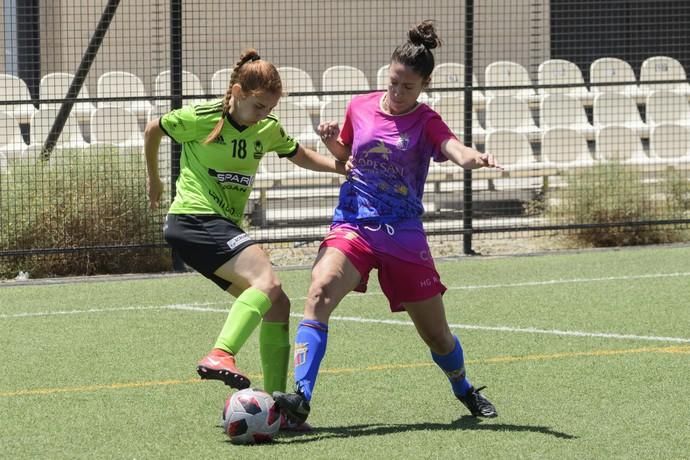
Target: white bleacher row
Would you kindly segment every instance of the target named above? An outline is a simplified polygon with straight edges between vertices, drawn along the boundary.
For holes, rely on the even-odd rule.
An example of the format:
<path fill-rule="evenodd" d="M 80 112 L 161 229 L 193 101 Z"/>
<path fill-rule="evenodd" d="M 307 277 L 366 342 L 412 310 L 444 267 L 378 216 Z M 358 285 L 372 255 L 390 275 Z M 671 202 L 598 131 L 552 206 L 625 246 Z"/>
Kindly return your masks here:
<path fill-rule="evenodd" d="M 604 162 L 617 162 L 651 167 L 672 167 L 687 170 L 690 163 L 690 125 L 687 118 L 683 122 L 663 121 L 652 125 L 648 143 L 644 143 L 638 131 L 634 127 L 614 123 L 601 126 L 595 132 L 594 142 L 588 144 L 588 135 L 577 128 L 565 126 L 550 126 L 539 132 L 538 150 L 534 149 L 529 133 L 518 130 L 500 128 L 489 130 L 484 139 L 484 150 L 493 153 L 505 167 L 506 171 L 488 170 L 474 171 L 478 180 L 559 175 L 575 167 L 587 167 Z M 143 137 L 134 113 L 118 107 L 102 107 L 95 110 L 91 117 L 91 143 L 85 142 L 74 119 L 68 119 L 57 145 L 57 149 L 85 149 L 97 147 L 113 147 L 112 151 L 141 152 Z M 32 142 L 28 145 L 24 143 L 15 120 L 8 114 L 0 111 L 0 151 L 5 171 L 9 161 L 38 154 L 57 113 L 57 108 L 37 110 L 32 117 L 35 126 L 31 133 Z M 340 177 L 303 170 L 269 152 L 260 167 L 257 185 L 260 189 L 294 185 L 338 185 Z M 443 164 L 432 164 L 429 181 L 462 181 L 462 169 Z M 165 138 L 161 154 L 163 171 L 169 158 L 170 141 Z M 113 119 L 118 128 L 113 130 Z"/>
<path fill-rule="evenodd" d="M 483 144 L 486 133 L 497 130 L 512 130 L 526 134 L 531 142 L 539 142 L 543 130 L 555 127 L 566 127 L 576 129 L 589 140 L 594 140 L 597 130 L 609 125 L 622 125 L 634 130 L 641 138 L 648 139 L 651 127 L 661 123 L 675 123 L 690 126 L 690 105 L 684 96 L 664 90 L 655 90 L 649 94 L 646 101 L 645 120 L 632 99 L 624 94 L 603 92 L 594 97 L 592 123 L 588 121 L 587 113 L 577 100 L 567 95 L 559 94 L 546 95 L 542 98 L 538 111 L 529 109 L 528 104 L 515 96 L 500 95 L 489 97 L 482 124 L 478 113 L 472 111 L 472 134 L 474 143 Z M 93 136 L 98 143 L 106 134 L 118 142 L 130 141 L 142 135 L 143 125 L 135 112 L 125 108 L 108 104 L 89 110 L 89 117 L 86 121 L 79 115 L 69 117 L 68 126 L 76 128 L 69 133 L 74 140 L 80 137 L 82 141 L 90 142 Z M 307 147 L 321 150 L 322 146 L 315 130 L 316 121 L 342 121 L 348 100 L 340 99 L 322 104 L 318 117 L 312 117 L 307 110 L 295 104 L 288 98 L 284 98 L 275 110 L 287 131 Z M 445 97 L 429 103 L 444 119 L 454 132 L 462 136 L 464 132 L 464 105 L 462 97 Z M 29 120 L 31 136 L 28 143 L 42 142 L 59 109 L 56 105 L 50 105 L 33 112 Z M 1 144 L 20 143 L 20 125 L 9 113 L 3 123 L 16 128 L 6 127 L 11 137 L 0 139 Z M 150 106 L 144 120 L 157 116 L 167 111 L 163 105 Z M 86 126 L 82 135 L 79 131 L 79 125 Z"/>
<path fill-rule="evenodd" d="M 648 152 L 644 148 L 640 135 L 633 127 L 617 124 L 605 125 L 596 130 L 595 159 L 619 161 L 646 160 L 672 164 L 675 160 L 682 166 L 686 165 L 690 149 L 687 141 L 690 125 L 687 118 L 683 122 L 663 121 L 652 126 Z M 140 150 L 143 145 L 143 138 L 134 113 L 118 107 L 104 107 L 94 110 L 91 119 L 91 143 L 85 142 L 80 133 L 78 124 L 69 118 L 57 145 L 60 148 L 80 149 L 95 146 L 114 146 L 130 151 L 135 148 Z M 0 149 L 5 161 L 36 153 L 40 148 L 57 113 L 55 108 L 36 111 L 32 119 L 36 127 L 31 132 L 32 143 L 28 146 L 24 143 L 16 123 L 11 116 L 0 111 Z M 541 157 L 545 164 L 555 162 L 565 167 L 572 166 L 570 161 L 551 159 L 576 157 L 581 160 L 588 157 L 583 152 L 588 151 L 587 135 L 575 128 L 564 126 L 551 126 L 539 133 Z M 518 152 L 531 152 L 530 134 L 517 130 L 499 128 L 488 131 L 485 140 L 485 150 L 494 154 L 507 166 L 509 175 L 520 175 L 517 170 L 532 162 L 524 160 L 530 155 L 519 155 Z M 309 178 L 318 178 L 318 174 L 300 170 L 286 161 L 269 154 L 262 166 L 262 171 L 274 173 L 266 176 L 273 184 L 286 185 L 293 183 L 309 182 Z M 611 154 L 608 145 L 614 145 L 619 152 L 615 155 Z M 555 139 L 568 139 L 559 143 L 560 148 L 554 148 Z M 286 174 L 286 164 L 291 172 Z M 568 150 L 576 147 L 575 153 Z M 117 126 L 113 130 L 113 120 Z M 591 163 L 579 161 L 583 164 Z"/>
<path fill-rule="evenodd" d="M 483 73 L 487 91 L 473 90 L 473 106 L 481 111 L 487 98 L 502 94 L 512 95 L 536 108 L 545 94 L 567 94 L 579 100 L 586 106 L 591 106 L 595 95 L 605 91 L 622 92 L 642 105 L 653 89 L 664 89 L 690 96 L 690 89 L 685 70 L 677 59 L 665 56 L 654 56 L 645 60 L 641 67 L 639 85 L 631 66 L 621 59 L 604 57 L 596 60 L 590 65 L 590 90 L 587 85 L 579 68 L 572 62 L 560 59 L 549 59 L 539 65 L 536 84 L 541 85 L 580 85 L 572 88 L 548 87 L 535 89 L 527 71 L 522 65 L 511 61 L 496 61 L 487 66 Z M 321 75 L 321 90 L 326 91 L 361 91 L 386 88 L 388 64 L 380 67 L 376 76 L 376 84 L 372 87 L 363 71 L 351 66 L 338 65 L 327 68 Z M 464 86 L 464 65 L 450 62 L 440 64 L 434 69 L 430 86 L 421 98 L 422 102 L 434 101 L 446 96 L 462 96 L 460 91 L 442 91 Z M 97 97 L 143 97 L 147 95 L 143 81 L 135 75 L 127 72 L 111 71 L 100 75 L 97 84 Z M 6 100 L 26 100 L 27 104 L 13 106 L 13 115 L 26 124 L 33 109 L 26 84 L 16 77 L 2 74 L 0 88 Z M 63 97 L 74 75 L 56 71 L 41 78 L 39 94 L 42 99 L 59 99 Z M 286 91 L 295 93 L 315 92 L 315 86 L 311 76 L 303 70 L 295 67 L 279 67 Z M 309 110 L 312 115 L 317 115 L 322 105 L 327 101 L 348 98 L 348 95 L 325 95 L 320 99 L 315 95 L 300 95 L 293 98 L 298 105 Z M 222 96 L 226 90 L 232 69 L 220 69 L 213 74 L 208 87 L 213 95 Z M 182 71 L 184 94 L 207 94 L 199 77 L 188 71 Z M 170 89 L 170 71 L 164 71 L 156 76 L 151 92 L 152 96 L 164 96 Z M 105 102 L 100 104 L 125 106 L 143 118 L 152 103 L 146 100 L 129 102 Z M 90 102 L 79 102 L 75 110 L 85 121 L 95 105 Z M 662 83 L 648 84 L 644 82 L 664 80 L 685 81 L 666 84 Z M 78 98 L 89 98 L 89 90 L 84 85 Z M 499 89 L 506 86 L 524 86 L 522 89 Z M 479 86 L 476 73 L 473 77 L 473 86 Z M 165 105 L 165 100 L 156 103 Z"/>
<path fill-rule="evenodd" d="M 473 90 L 473 108 L 482 110 L 488 98 L 500 95 L 512 95 L 536 109 L 546 94 L 566 94 L 580 101 L 586 107 L 592 106 L 594 97 L 601 92 L 619 92 L 632 98 L 636 103 L 643 105 L 652 91 L 662 89 L 690 97 L 690 84 L 687 80 L 687 73 L 679 61 L 669 56 L 652 56 L 642 63 L 639 82 L 630 64 L 618 58 L 604 57 L 592 62 L 589 69 L 590 81 L 586 83 L 579 67 L 572 62 L 560 59 L 549 59 L 539 64 L 536 82 L 532 81 L 527 70 L 521 64 L 510 61 L 497 61 L 488 65 L 483 72 L 485 91 Z M 365 91 L 373 89 L 384 89 L 387 85 L 388 64 L 381 66 L 377 72 L 375 85 L 371 85 L 364 72 L 354 66 L 336 65 L 325 69 L 320 77 L 321 91 Z M 464 87 L 465 69 L 461 63 L 448 62 L 437 65 L 432 73 L 430 86 L 419 99 L 423 102 L 436 101 L 444 97 L 460 97 L 464 92 L 451 90 Z M 137 76 L 129 72 L 111 71 L 103 74 L 98 78 L 96 95 L 100 98 L 125 97 L 147 98 L 144 82 Z M 26 84 L 15 76 L 0 74 L 0 92 L 3 100 L 23 100 L 27 103 L 12 106 L 13 115 L 22 123 L 28 123 L 33 107 Z M 183 71 L 183 93 L 189 94 L 222 96 L 226 91 L 232 69 L 218 69 L 211 77 L 207 92 L 200 78 L 190 71 Z M 316 91 L 313 78 L 305 71 L 295 67 L 283 66 L 278 68 L 285 90 L 289 93 L 312 93 Z M 63 72 L 48 73 L 40 80 L 39 93 L 41 99 L 59 99 L 65 96 L 74 75 Z M 297 105 L 306 109 L 313 115 L 317 115 L 325 102 L 341 99 L 349 99 L 348 95 L 324 95 L 320 98 L 313 94 L 290 97 Z M 123 101 L 103 102 L 98 105 L 116 105 L 131 109 L 142 120 L 152 105 L 150 101 L 142 99 L 137 101 Z M 155 97 L 167 95 L 170 87 L 170 71 L 163 71 L 157 75 L 152 85 L 151 95 Z M 74 110 L 82 120 L 86 120 L 95 106 L 92 102 L 79 102 Z M 89 98 L 89 88 L 83 86 L 78 98 Z M 473 74 L 473 86 L 479 87 L 478 74 Z M 549 87 L 549 85 L 577 85 L 572 87 Z M 153 104 L 167 105 L 167 101 L 158 101 Z M 675 83 L 645 83 L 666 81 Z"/>
<path fill-rule="evenodd" d="M 473 142 L 481 145 L 491 132 L 509 130 L 524 134 L 530 142 L 539 143 L 550 128 L 573 128 L 588 140 L 593 141 L 601 129 L 610 125 L 626 126 L 643 139 L 648 139 L 652 129 L 660 124 L 690 125 L 690 108 L 687 101 L 690 85 L 677 83 L 651 85 L 642 82 L 660 80 L 684 80 L 686 76 L 683 67 L 673 58 L 658 56 L 646 60 L 641 67 L 641 85 L 636 83 L 630 65 L 618 59 L 601 58 L 591 64 L 591 83 L 601 84 L 631 80 L 629 85 L 600 86 L 569 88 L 549 88 L 514 90 L 487 90 L 485 94 L 474 92 L 473 106 L 484 108 L 481 118 L 477 112 L 472 113 Z M 165 106 L 144 100 L 103 102 L 95 105 L 90 102 L 78 102 L 73 109 L 76 123 L 71 116 L 60 141 L 64 146 L 83 146 L 90 142 L 135 145 L 141 142 L 143 123 L 154 114 L 164 113 Z M 288 131 L 306 146 L 325 152 L 314 130 L 317 120 L 341 120 L 350 95 L 345 94 L 319 98 L 314 95 L 285 97 L 276 111 Z M 463 135 L 463 92 L 433 90 L 453 88 L 464 85 L 464 66 L 454 63 L 443 63 L 435 67 L 431 85 L 422 98 L 441 114 L 455 132 Z M 27 100 L 27 104 L 9 106 L 9 111 L 19 122 L 30 124 L 30 145 L 40 144 L 45 138 L 58 108 L 56 104 L 43 104 L 38 112 L 31 104 L 26 86 L 18 77 L 1 75 L 0 88 L 6 100 Z M 143 82 L 135 75 L 125 72 L 107 72 L 98 79 L 98 97 L 132 96 L 145 97 L 146 93 Z M 334 66 L 323 72 L 321 84 L 324 91 L 361 91 L 369 88 L 366 76 L 357 68 L 346 66 Z M 531 85 L 527 71 L 518 64 L 506 61 L 491 63 L 485 70 L 486 85 L 490 87 Z M 577 65 L 563 60 L 547 60 L 539 66 L 539 84 L 585 83 Z M 47 74 L 41 81 L 40 94 L 42 99 L 59 99 L 66 92 L 73 76 L 65 73 Z M 291 67 L 280 67 L 280 72 L 287 92 L 314 92 L 313 82 L 305 71 Z M 5 152 L 21 150 L 23 142 L 18 127 L 4 117 L 3 137 L 0 141 Z M 190 72 L 183 72 L 183 91 L 187 94 L 206 94 L 199 78 Z M 210 86 L 213 94 L 222 94 L 229 78 L 230 69 L 221 69 L 213 75 Z M 169 87 L 170 72 L 161 72 L 156 79 L 153 92 L 155 96 L 165 95 Z M 377 75 L 377 89 L 385 85 L 387 66 L 382 66 Z M 646 120 L 642 119 L 637 105 L 644 94 Z M 589 123 L 584 107 L 591 103 L 593 107 L 593 123 Z M 88 99 L 88 89 L 84 87 L 79 97 Z M 86 128 L 82 135 L 79 125 Z"/>
<path fill-rule="evenodd" d="M 596 60 L 590 65 L 590 80 L 588 88 L 581 71 L 574 63 L 560 59 L 549 59 L 539 65 L 536 84 L 541 85 L 580 85 L 575 87 L 541 87 L 535 89 L 527 71 L 522 65 L 511 61 L 496 61 L 487 66 L 484 71 L 486 91 L 473 90 L 473 108 L 482 110 L 488 97 L 500 95 L 512 95 L 534 107 L 538 106 L 546 94 L 567 94 L 581 101 L 584 106 L 591 106 L 595 95 L 607 91 L 619 92 L 631 97 L 639 104 L 644 104 L 651 91 L 661 88 L 690 97 L 690 85 L 684 68 L 676 59 L 665 56 L 654 56 L 645 60 L 641 66 L 639 85 L 631 66 L 621 59 L 604 57 Z M 372 87 L 363 71 L 351 66 L 337 65 L 328 68 L 321 74 L 321 90 L 326 91 L 366 91 L 372 89 L 382 89 L 386 87 L 388 64 L 380 67 L 376 76 L 376 84 Z M 437 65 L 433 72 L 430 87 L 420 98 L 422 102 L 436 101 L 444 97 L 457 97 L 462 95 L 462 91 L 442 91 L 464 86 L 464 65 L 450 62 Z M 134 74 L 118 71 L 103 73 L 98 79 L 96 96 L 101 97 L 134 97 L 145 98 L 147 94 L 142 80 Z M 13 106 L 13 115 L 26 124 L 33 109 L 26 84 L 17 77 L 2 74 L 0 84 L 3 98 L 7 100 L 27 100 L 26 104 Z M 288 93 L 316 92 L 312 77 L 304 70 L 294 67 L 283 66 L 278 68 Z M 59 99 L 63 97 L 73 77 L 70 73 L 58 72 L 45 75 L 40 82 L 40 98 Z M 316 116 L 325 102 L 350 97 L 346 95 L 325 95 L 320 99 L 315 95 L 299 95 L 290 99 Z M 208 87 L 211 94 L 222 96 L 226 90 L 232 69 L 220 69 L 212 75 Z M 207 94 L 199 77 L 188 71 L 182 71 L 184 94 Z M 152 104 L 149 100 L 104 102 L 99 105 L 118 105 L 130 109 L 143 119 Z M 170 89 L 170 71 L 164 71 L 157 75 L 152 86 L 152 96 L 164 96 Z M 95 107 L 92 102 L 79 102 L 74 110 L 82 120 L 88 121 L 89 111 Z M 89 98 L 89 90 L 84 85 L 78 98 Z M 644 82 L 664 80 L 677 81 L 669 84 L 660 83 L 650 84 Z M 479 86 L 477 75 L 473 74 L 473 86 Z M 508 86 L 524 86 L 522 89 L 500 89 Z M 159 101 L 155 103 L 165 105 L 167 101 Z"/>

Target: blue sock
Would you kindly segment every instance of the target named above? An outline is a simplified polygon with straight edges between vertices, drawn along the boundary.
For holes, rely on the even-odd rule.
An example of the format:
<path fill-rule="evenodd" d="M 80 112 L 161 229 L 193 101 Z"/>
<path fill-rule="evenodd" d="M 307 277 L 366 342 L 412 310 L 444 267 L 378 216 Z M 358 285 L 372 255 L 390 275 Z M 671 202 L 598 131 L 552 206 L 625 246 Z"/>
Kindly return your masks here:
<path fill-rule="evenodd" d="M 454 395 L 464 396 L 468 392 L 471 387 L 471 383 L 467 380 L 464 365 L 463 351 L 459 339 L 455 335 L 455 348 L 449 354 L 443 355 L 438 355 L 432 351 L 431 354 L 434 361 L 444 372 L 450 381 Z"/>
<path fill-rule="evenodd" d="M 295 378 L 297 389 L 303 394 L 307 401 L 311 400 L 312 395 L 321 362 L 325 354 L 327 342 L 328 325 L 314 320 L 302 320 L 299 325 L 296 333 L 294 354 Z"/>

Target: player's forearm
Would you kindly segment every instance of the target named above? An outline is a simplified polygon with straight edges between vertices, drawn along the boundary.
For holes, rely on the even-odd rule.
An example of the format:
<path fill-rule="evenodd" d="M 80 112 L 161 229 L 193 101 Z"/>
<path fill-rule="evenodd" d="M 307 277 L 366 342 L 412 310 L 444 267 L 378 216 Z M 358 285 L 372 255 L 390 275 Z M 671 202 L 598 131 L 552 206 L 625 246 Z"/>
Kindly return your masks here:
<path fill-rule="evenodd" d="M 337 160 L 333 158 L 322 155 L 312 150 L 304 148 L 300 146 L 298 152 L 291 160 L 297 165 L 303 168 L 318 172 L 330 172 L 345 175 L 345 162 Z"/>
<path fill-rule="evenodd" d="M 344 162 L 348 159 L 351 153 L 350 147 L 342 144 L 339 140 L 335 139 L 330 139 L 324 142 L 330 153 L 337 159 Z"/>
<path fill-rule="evenodd" d="M 163 133 L 159 126 L 157 120 L 152 120 L 146 126 L 144 134 L 144 152 L 147 169 L 148 177 L 156 180 L 159 176 L 158 167 L 158 153 Z"/>
<path fill-rule="evenodd" d="M 481 153 L 474 149 L 466 146 L 454 139 L 446 141 L 442 148 L 444 154 L 449 160 L 465 169 L 474 169 L 482 167 L 483 163 L 481 159 Z"/>

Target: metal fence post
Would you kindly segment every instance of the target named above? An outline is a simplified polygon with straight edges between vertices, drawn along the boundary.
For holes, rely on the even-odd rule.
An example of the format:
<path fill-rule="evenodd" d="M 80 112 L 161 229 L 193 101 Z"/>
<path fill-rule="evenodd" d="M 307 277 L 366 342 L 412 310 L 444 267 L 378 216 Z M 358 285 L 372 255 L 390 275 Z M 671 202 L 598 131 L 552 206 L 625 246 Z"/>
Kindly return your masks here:
<path fill-rule="evenodd" d="M 473 83 L 473 42 L 474 4 L 473 0 L 465 0 L 465 19 L 464 24 L 465 28 L 464 39 L 464 114 L 463 141 L 466 146 L 472 147 L 472 128 L 473 94 L 472 81 Z M 475 254 L 472 245 L 473 203 L 472 170 L 468 169 L 463 171 L 463 253 L 467 255 Z"/>
<path fill-rule="evenodd" d="M 171 61 L 170 65 L 171 77 L 170 98 L 172 110 L 182 107 L 183 98 L 182 97 L 183 88 L 182 81 L 183 64 L 182 57 L 183 35 L 182 20 L 182 0 L 170 0 L 170 9 L 171 13 L 170 24 Z M 171 202 L 176 194 L 176 181 L 179 174 L 179 163 L 181 152 L 181 145 L 176 142 L 171 142 Z M 186 271 L 185 265 L 178 253 L 173 249 L 172 254 L 173 269 L 176 271 Z"/>

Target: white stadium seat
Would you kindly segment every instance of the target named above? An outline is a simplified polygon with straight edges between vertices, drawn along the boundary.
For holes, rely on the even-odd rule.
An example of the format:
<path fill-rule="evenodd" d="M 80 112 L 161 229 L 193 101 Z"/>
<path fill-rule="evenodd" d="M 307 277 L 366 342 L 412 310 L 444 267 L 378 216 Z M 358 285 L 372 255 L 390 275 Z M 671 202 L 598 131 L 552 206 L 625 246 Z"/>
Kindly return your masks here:
<path fill-rule="evenodd" d="M 464 98 L 460 97 L 445 97 L 438 100 L 434 103 L 433 108 L 443 119 L 452 131 L 462 140 L 464 137 Z M 485 139 L 486 131 L 480 124 L 477 113 L 473 109 L 472 114 L 472 143 L 483 144 Z"/>
<path fill-rule="evenodd" d="M 451 62 L 439 64 L 435 67 L 431 75 L 430 90 L 434 101 L 447 97 L 464 97 L 464 90 L 446 92 L 433 91 L 437 89 L 446 89 L 451 88 L 464 87 L 465 83 L 465 66 L 462 64 Z M 472 94 L 473 110 L 481 109 L 485 106 L 486 98 L 484 94 L 479 90 L 473 90 Z M 479 87 L 476 75 L 473 75 L 472 82 L 473 86 Z"/>
<path fill-rule="evenodd" d="M 302 93 L 315 92 L 315 88 L 312 77 L 304 70 L 299 68 L 287 66 L 284 66 L 277 69 L 281 77 L 284 92 L 288 93 L 286 99 L 307 110 L 312 115 L 318 115 L 322 105 L 322 102 L 317 95 L 307 95 L 293 96 L 289 93 L 304 92 Z"/>
<path fill-rule="evenodd" d="M 0 74 L 0 100 L 7 101 L 26 101 L 16 105 L 4 105 L 2 110 L 10 114 L 21 123 L 29 124 L 32 114 L 37 110 L 32 103 L 31 96 L 27 85 L 23 80 L 15 76 L 7 74 Z"/>
<path fill-rule="evenodd" d="M 647 99 L 646 108 L 646 116 L 648 124 L 652 126 L 663 123 L 674 123 L 687 126 L 690 126 L 690 105 L 686 96 L 678 93 L 664 90 L 656 90 L 651 92 Z"/>
<path fill-rule="evenodd" d="M 548 95 L 564 94 L 577 99 L 583 106 L 591 106 L 593 102 L 593 95 L 586 86 L 584 78 L 580 69 L 575 63 L 561 59 L 550 59 L 541 63 L 538 69 L 538 85 L 559 85 L 568 84 L 579 85 L 574 87 L 552 88 L 539 88 L 538 93 L 543 96 Z"/>
<path fill-rule="evenodd" d="M 502 129 L 500 130 L 491 131 L 487 134 L 486 143 L 486 151 L 492 153 L 504 166 L 531 165 L 538 161 L 534 154 L 527 138 L 524 134 L 510 130 Z"/>
<path fill-rule="evenodd" d="M 558 94 L 549 94 L 544 97 L 541 103 L 540 110 L 540 120 L 542 130 L 559 127 L 575 129 L 584 136 L 588 140 L 594 140 L 596 131 L 594 127 L 589 123 L 585 110 L 580 101 L 569 95 L 556 93 Z"/>
<path fill-rule="evenodd" d="M 206 94 L 201 81 L 198 76 L 188 71 L 182 71 L 182 92 L 183 96 L 198 95 Z M 171 92 L 171 75 L 170 71 L 163 71 L 157 75 L 154 84 L 154 88 L 153 95 L 158 97 L 163 96 L 170 96 Z M 182 105 L 196 104 L 205 102 L 205 99 L 199 98 L 190 99 L 184 98 Z M 155 105 L 165 106 L 169 104 L 169 100 L 156 100 Z"/>
<path fill-rule="evenodd" d="M 63 72 L 54 72 L 45 75 L 41 78 L 39 88 L 40 100 L 50 99 L 61 99 L 65 98 L 74 78 L 74 74 Z M 76 116 L 82 122 L 88 123 L 92 112 L 95 110 L 96 106 L 91 102 L 75 102 L 70 113 Z M 40 103 L 40 109 L 59 109 L 62 103 Z M 85 83 L 78 94 L 77 99 L 85 98 L 89 98 L 89 92 Z"/>
<path fill-rule="evenodd" d="M 631 98 L 621 93 L 606 92 L 598 94 L 595 98 L 593 109 L 593 123 L 595 128 L 599 130 L 609 125 L 614 125 L 623 126 L 630 129 L 640 137 L 647 138 L 649 135 L 649 126 L 642 119 L 636 104 Z"/>
<path fill-rule="evenodd" d="M 376 89 L 381 90 L 386 90 L 388 86 L 389 78 L 389 70 L 390 64 L 382 65 L 377 71 L 376 82 Z"/>
<path fill-rule="evenodd" d="M 526 69 L 518 63 L 510 61 L 496 61 L 488 65 L 485 70 L 485 83 L 487 87 L 518 86 L 526 87 L 522 89 L 487 89 L 485 93 L 487 98 L 496 96 L 511 95 L 515 96 L 522 101 L 527 103 L 531 106 L 539 106 L 540 97 L 532 86 L 532 82 Z"/>
<path fill-rule="evenodd" d="M 148 96 L 143 81 L 137 76 L 131 73 L 122 71 L 111 71 L 105 73 L 100 76 L 97 82 L 97 93 L 99 98 L 118 97 L 137 97 L 139 98 Z M 140 99 L 129 101 L 113 101 L 99 102 L 98 107 L 123 107 L 135 113 L 139 120 L 144 121 L 148 112 L 152 106 L 149 100 Z"/>
<path fill-rule="evenodd" d="M 634 130 L 623 126 L 615 126 L 611 125 L 603 128 L 597 132 L 596 141 L 596 158 L 600 160 L 625 164 L 646 165 L 651 165 L 652 162 L 644 149 L 641 139 Z"/>
<path fill-rule="evenodd" d="M 582 168 L 590 168 L 596 164 L 588 146 L 587 141 L 581 133 L 574 129 L 558 127 L 556 128 L 548 128 L 544 130 L 541 143 L 541 159 L 547 166 L 555 168 L 559 175 L 549 178 L 549 187 L 564 187 L 569 185 L 569 174 L 578 174 Z"/>
<path fill-rule="evenodd" d="M 506 178 L 494 179 L 493 183 L 498 190 L 532 189 L 542 188 L 543 183 L 543 176 L 557 173 L 554 168 L 538 160 L 534 154 L 527 136 L 518 132 L 507 130 L 497 130 L 486 133 L 485 150 L 495 156 L 505 169 Z"/>
<path fill-rule="evenodd" d="M 143 134 L 140 130 L 136 115 L 132 112 L 122 107 L 100 107 L 92 113 L 90 125 L 91 131 L 91 145 L 111 145 L 121 147 L 143 147 Z"/>
<path fill-rule="evenodd" d="M 41 147 L 45 142 L 58 114 L 59 109 L 55 108 L 42 108 L 34 113 L 31 119 L 30 128 L 30 146 L 37 148 Z M 60 147 L 81 149 L 90 146 L 84 139 L 75 117 L 69 116 L 57 141 L 56 146 Z"/>
<path fill-rule="evenodd" d="M 69 164 L 76 158 L 82 155 L 90 154 L 90 144 L 84 139 L 77 120 L 75 116 L 69 116 L 66 121 L 53 149 L 49 154 L 49 164 L 54 165 L 65 165 Z M 31 161 L 37 160 L 43 156 L 43 147 L 59 111 L 57 108 L 43 108 L 36 111 L 32 116 L 30 124 L 30 143 L 21 158 Z"/>
<path fill-rule="evenodd" d="M 18 121 L 11 115 L 0 110 L 0 151 L 5 155 L 6 159 L 12 160 L 19 157 L 25 151 L 27 146 L 23 139 Z"/>
<path fill-rule="evenodd" d="M 590 152 L 588 146 L 587 141 L 581 133 L 574 129 L 559 127 L 554 128 L 546 128 L 543 134 L 541 145 L 541 153 L 542 159 L 545 163 L 554 165 L 561 169 L 566 169 L 580 167 L 589 167 L 595 164 L 594 158 Z"/>
<path fill-rule="evenodd" d="M 538 142 L 541 137 L 541 131 L 534 121 L 527 103 L 514 96 L 504 95 L 490 97 L 487 104 L 486 113 L 486 129 L 489 133 L 494 130 L 511 130 L 526 135 L 531 142 Z"/>
<path fill-rule="evenodd" d="M 324 92 L 329 91 L 366 91 L 371 89 L 367 78 L 363 71 L 353 66 L 341 65 L 338 65 L 327 68 L 322 75 L 322 89 Z M 354 94 L 343 94 L 341 95 L 324 95 L 322 99 L 325 101 L 338 100 L 350 100 Z"/>
<path fill-rule="evenodd" d="M 233 69 L 225 68 L 215 71 L 211 78 L 211 94 L 212 94 L 219 98 L 224 98 L 229 87 L 229 84 Z"/>
<path fill-rule="evenodd" d="M 681 94 L 687 98 L 690 97 L 690 83 L 687 82 L 687 75 L 685 70 L 680 62 L 672 57 L 664 56 L 655 56 L 647 59 L 642 63 L 640 74 L 640 87 L 648 94 L 655 90 L 666 90 Z M 652 81 L 661 81 L 663 80 L 676 80 L 676 83 L 644 83 Z M 685 80 L 685 82 L 680 82 L 680 80 Z"/>
<path fill-rule="evenodd" d="M 660 124 L 653 127 L 650 137 L 650 156 L 656 160 L 686 169 L 690 166 L 690 128 L 687 126 L 683 126 L 675 124 Z"/>
<path fill-rule="evenodd" d="M 638 86 L 633 69 L 627 62 L 617 58 L 606 57 L 598 59 L 591 63 L 590 68 L 590 75 L 591 91 L 595 94 L 606 92 L 612 92 L 624 94 L 632 99 L 638 104 L 643 104 L 646 99 L 646 92 Z"/>

